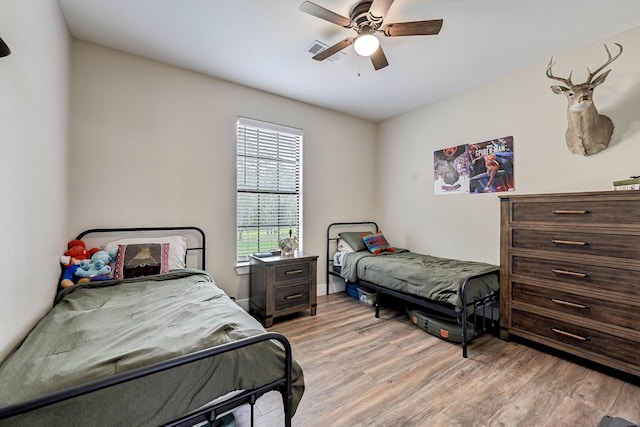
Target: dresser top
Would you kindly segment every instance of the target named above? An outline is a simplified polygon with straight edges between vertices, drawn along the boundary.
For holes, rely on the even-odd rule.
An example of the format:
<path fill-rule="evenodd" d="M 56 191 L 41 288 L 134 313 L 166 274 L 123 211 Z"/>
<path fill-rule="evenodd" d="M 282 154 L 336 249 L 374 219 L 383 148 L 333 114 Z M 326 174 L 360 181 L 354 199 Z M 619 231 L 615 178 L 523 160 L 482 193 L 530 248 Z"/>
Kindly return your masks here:
<path fill-rule="evenodd" d="M 502 201 L 514 199 L 516 200 L 527 199 L 549 199 L 549 200 L 561 198 L 590 198 L 613 199 L 640 199 L 640 190 L 636 190 L 614 191 L 609 191 L 574 192 L 562 193 L 552 193 L 530 194 L 512 194 L 500 195 L 499 197 Z"/>

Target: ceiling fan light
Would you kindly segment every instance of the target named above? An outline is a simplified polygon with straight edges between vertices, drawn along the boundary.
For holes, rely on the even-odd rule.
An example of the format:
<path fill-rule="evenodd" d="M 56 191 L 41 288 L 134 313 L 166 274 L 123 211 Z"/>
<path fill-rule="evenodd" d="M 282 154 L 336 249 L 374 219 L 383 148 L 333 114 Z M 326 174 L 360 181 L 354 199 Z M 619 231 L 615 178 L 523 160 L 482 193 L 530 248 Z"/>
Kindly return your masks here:
<path fill-rule="evenodd" d="M 361 34 L 355 39 L 354 44 L 354 48 L 357 54 L 361 56 L 367 57 L 371 55 L 378 49 L 379 45 L 379 41 L 374 35 L 370 34 Z"/>

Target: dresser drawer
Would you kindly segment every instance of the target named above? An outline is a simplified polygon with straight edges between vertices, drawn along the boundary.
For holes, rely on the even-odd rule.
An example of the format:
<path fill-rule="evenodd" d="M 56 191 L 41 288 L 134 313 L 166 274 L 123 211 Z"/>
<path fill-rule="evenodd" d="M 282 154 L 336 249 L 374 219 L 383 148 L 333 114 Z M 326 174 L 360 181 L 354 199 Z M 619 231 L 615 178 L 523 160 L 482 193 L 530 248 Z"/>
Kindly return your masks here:
<path fill-rule="evenodd" d="M 554 281 L 561 290 L 563 284 L 570 284 L 594 293 L 604 294 L 609 293 L 614 293 L 624 298 L 632 297 L 636 300 L 640 300 L 640 287 L 638 283 L 639 271 L 626 270 L 587 264 L 574 263 L 561 260 L 550 260 L 527 257 L 512 256 L 511 274 L 521 276 L 530 277 L 540 281 Z"/>
<path fill-rule="evenodd" d="M 629 259 L 640 259 L 640 236 L 631 234 L 609 234 L 582 232 L 576 232 L 560 230 L 548 231 L 541 231 L 529 229 L 512 229 L 512 244 L 513 248 L 533 249 L 570 254 L 579 254 L 611 257 Z"/>
<path fill-rule="evenodd" d="M 573 325 L 569 323 L 518 310 L 512 310 L 512 327 L 555 341 L 562 344 L 588 351 L 596 355 L 602 355 L 640 366 L 640 354 L 638 350 L 640 342 L 629 340 L 608 334 L 605 327 L 600 331 Z"/>
<path fill-rule="evenodd" d="M 295 263 L 285 263 L 275 266 L 274 271 L 274 276 L 275 283 L 283 283 L 302 280 L 308 280 L 311 276 L 311 262 L 297 262 Z"/>
<path fill-rule="evenodd" d="M 571 201 L 538 201 L 534 203 L 520 202 L 513 202 L 511 222 L 543 222 L 547 224 L 563 224 L 592 225 L 613 224 L 617 226 L 626 225 L 640 225 L 640 200 L 629 200 L 622 203 L 615 200 L 591 200 L 586 199 Z"/>
<path fill-rule="evenodd" d="M 282 285 L 274 287 L 275 297 L 275 311 L 283 311 L 298 307 L 306 307 L 310 306 L 310 292 L 311 284 L 307 282 L 284 286 Z"/>
<path fill-rule="evenodd" d="M 554 289 L 523 283 L 517 282 L 512 282 L 512 300 L 555 310 L 561 313 L 570 314 L 602 322 L 621 326 L 632 329 L 640 325 L 640 309 L 636 307 L 565 292 Z"/>

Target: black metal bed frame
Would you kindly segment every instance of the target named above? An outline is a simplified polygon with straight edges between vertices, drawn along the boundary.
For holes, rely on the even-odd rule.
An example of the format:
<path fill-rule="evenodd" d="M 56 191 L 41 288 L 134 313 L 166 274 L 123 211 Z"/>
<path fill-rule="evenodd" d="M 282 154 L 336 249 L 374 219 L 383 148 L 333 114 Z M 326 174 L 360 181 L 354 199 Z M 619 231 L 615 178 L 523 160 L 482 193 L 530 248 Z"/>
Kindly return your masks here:
<path fill-rule="evenodd" d="M 292 365 L 293 361 L 291 345 L 285 336 L 274 332 L 265 332 L 264 334 L 256 335 L 184 355 L 94 381 L 72 387 L 29 400 L 0 408 L 0 419 L 4 419 L 99 390 L 114 386 L 184 365 L 263 342 L 274 340 L 281 343 L 285 353 L 284 376 L 268 384 L 249 390 L 245 390 L 219 401 L 214 400 L 219 396 L 213 396 L 212 403 L 170 422 L 164 426 L 189 426 L 206 421 L 212 423 L 220 415 L 240 406 L 249 404 L 251 411 L 251 426 L 254 426 L 254 406 L 258 398 L 270 391 L 277 391 L 281 393 L 283 401 L 285 426 L 291 427 L 291 412 L 293 399 L 292 390 Z M 187 251 L 200 251 L 199 269 L 205 270 L 206 238 L 203 230 L 193 226 L 179 226 L 177 227 L 141 227 L 119 228 L 96 228 L 83 231 L 75 239 L 81 239 L 90 234 L 105 233 L 122 233 L 180 231 L 189 230 L 195 232 L 200 242 L 199 246 L 187 247 Z"/>
<path fill-rule="evenodd" d="M 490 325 L 495 328 L 497 320 L 494 314 L 494 310 L 498 303 L 499 292 L 495 291 L 475 301 L 467 302 L 467 289 L 471 280 L 482 276 L 499 272 L 499 266 L 493 271 L 468 277 L 464 282 L 461 288 L 462 311 L 457 311 L 454 307 L 413 295 L 388 288 L 368 281 L 358 280 L 357 284 L 375 290 L 376 294 L 375 307 L 375 317 L 379 318 L 381 296 L 385 294 L 426 309 L 431 310 L 456 320 L 462 325 L 462 357 L 467 358 L 467 345 L 481 334 L 487 331 L 487 320 L 491 319 Z M 344 227 L 366 227 L 379 231 L 378 224 L 370 220 L 360 222 L 343 222 L 331 223 L 327 228 L 327 268 L 326 272 L 327 288 L 327 294 L 329 294 L 329 276 L 338 277 L 347 282 L 334 268 L 331 248 L 336 247 L 339 238 L 334 230 L 339 228 L 343 231 L 349 231 Z M 472 315 L 473 335 L 469 340 L 467 336 L 468 332 L 467 320 Z M 473 312 L 469 311 L 469 305 L 473 305 Z M 488 316 L 487 310 L 491 311 Z"/>
<path fill-rule="evenodd" d="M 191 247 L 187 247 L 187 253 L 194 251 L 199 251 L 201 255 L 198 268 L 202 270 L 206 270 L 206 236 L 204 232 L 201 228 L 194 226 L 166 226 L 164 227 L 136 227 L 114 228 L 95 228 L 86 230 L 78 234 L 77 238 L 75 239 L 80 240 L 87 236 L 94 234 L 123 233 L 134 233 L 138 232 L 143 233 L 149 233 L 171 231 L 192 231 L 196 233 L 199 239 L 199 246 Z"/>

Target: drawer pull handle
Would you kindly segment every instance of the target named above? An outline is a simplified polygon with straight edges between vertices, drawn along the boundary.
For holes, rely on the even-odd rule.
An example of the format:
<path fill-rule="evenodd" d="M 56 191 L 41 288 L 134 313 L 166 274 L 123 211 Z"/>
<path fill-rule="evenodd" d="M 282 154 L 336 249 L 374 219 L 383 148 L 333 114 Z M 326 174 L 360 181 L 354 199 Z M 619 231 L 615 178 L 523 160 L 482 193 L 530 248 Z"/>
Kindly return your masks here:
<path fill-rule="evenodd" d="M 571 215 L 580 215 L 591 214 L 591 210 L 556 210 L 552 211 L 553 214 L 564 215 L 562 214 Z"/>
<path fill-rule="evenodd" d="M 550 243 L 564 245 L 583 246 L 589 246 L 590 244 L 589 242 L 579 241 L 574 241 L 562 240 L 552 239 Z"/>
<path fill-rule="evenodd" d="M 288 300 L 295 299 L 303 297 L 303 294 L 301 293 L 297 293 L 299 294 L 293 294 L 285 297 L 285 300 Z"/>
<path fill-rule="evenodd" d="M 557 269 L 553 269 L 551 270 L 553 273 L 571 276 L 575 277 L 586 278 L 590 277 L 590 275 L 586 273 L 569 271 Z"/>
<path fill-rule="evenodd" d="M 296 269 L 298 270 L 294 270 L 286 271 L 285 273 L 286 275 L 295 274 L 299 274 L 303 272 L 303 270 L 301 269 Z"/>
<path fill-rule="evenodd" d="M 553 298 L 551 298 L 551 301 L 557 304 L 575 308 L 584 309 L 588 309 L 591 308 L 587 305 L 579 304 Z"/>
<path fill-rule="evenodd" d="M 555 333 L 575 340 L 582 341 L 582 342 L 589 341 L 589 338 L 578 335 L 571 333 L 555 328 L 551 328 L 551 330 Z"/>

